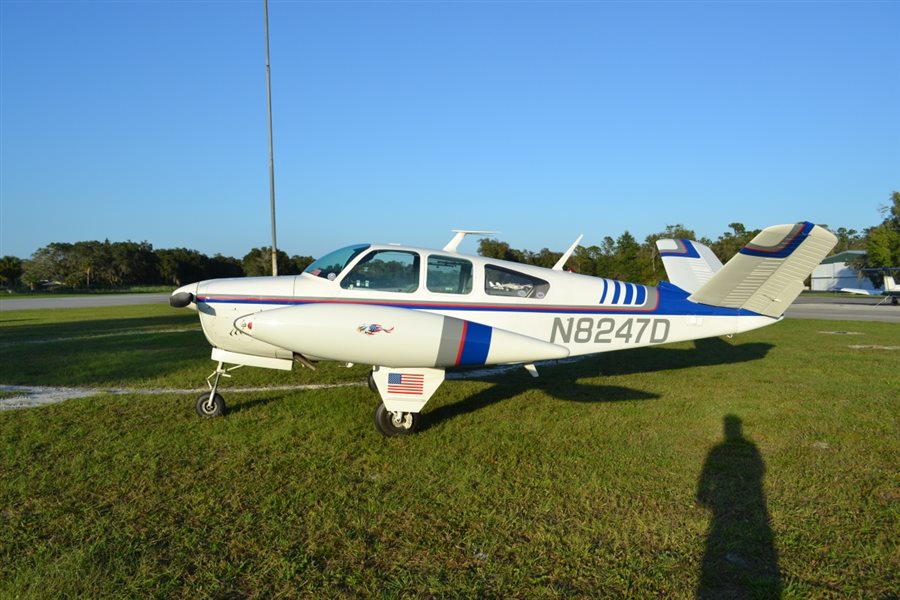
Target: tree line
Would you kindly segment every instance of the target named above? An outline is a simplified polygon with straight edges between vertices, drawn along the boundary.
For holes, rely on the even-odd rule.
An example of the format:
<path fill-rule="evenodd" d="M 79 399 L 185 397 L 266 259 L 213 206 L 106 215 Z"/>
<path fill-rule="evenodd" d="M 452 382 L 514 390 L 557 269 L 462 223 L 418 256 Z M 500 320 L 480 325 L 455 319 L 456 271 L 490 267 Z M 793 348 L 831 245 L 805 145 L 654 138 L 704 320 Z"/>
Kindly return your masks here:
<path fill-rule="evenodd" d="M 656 248 L 656 240 L 667 238 L 695 240 L 709 247 L 724 264 L 728 260 L 755 237 L 761 230 L 748 230 L 742 222 L 729 223 L 730 230 L 723 233 L 715 240 L 698 236 L 683 224 L 669 225 L 664 230 L 647 236 L 641 244 L 628 230 L 617 238 L 606 236 L 599 245 L 579 246 L 566 263 L 566 268 L 583 274 L 654 285 L 666 275 Z M 866 250 L 866 256 L 849 261 L 854 268 L 900 267 L 900 191 L 891 193 L 889 205 L 880 208 L 885 219 L 879 224 L 861 231 L 842 227 L 832 230 L 839 240 L 831 254 L 852 250 Z M 495 239 L 481 239 L 479 246 L 479 255 L 551 268 L 563 254 L 544 248 L 537 252 L 510 248 L 508 243 Z M 881 285 L 879 273 L 866 273 L 876 285 Z"/>
<path fill-rule="evenodd" d="M 0 285 L 10 288 L 24 286 L 33 290 L 50 282 L 72 288 L 117 287 L 154 284 L 178 286 L 195 281 L 214 278 L 271 275 L 271 247 L 254 248 L 240 260 L 218 254 L 211 257 L 187 248 L 155 249 L 147 242 L 106 242 L 52 243 L 39 249 L 27 261 L 10 255 L 0 258 Z M 697 238 L 694 231 L 681 224 L 669 225 L 662 231 L 649 235 L 640 243 L 628 230 L 616 238 L 605 236 L 599 245 L 577 248 L 566 264 L 567 268 L 580 273 L 653 285 L 666 276 L 654 242 L 662 238 L 684 238 L 696 240 L 710 247 L 723 264 L 761 231 L 749 230 L 741 223 L 735 222 L 715 240 L 703 237 Z M 839 240 L 833 254 L 849 250 L 867 250 L 866 258 L 855 262 L 855 268 L 900 267 L 900 191 L 890 195 L 890 204 L 882 207 L 883 222 L 862 231 L 840 227 L 833 231 Z M 495 239 L 480 239 L 478 253 L 483 256 L 552 268 L 563 254 L 544 248 L 537 252 L 511 248 L 508 243 Z M 298 274 L 315 259 L 309 256 L 288 256 L 284 251 L 277 251 L 278 274 Z M 878 274 L 872 274 L 873 281 L 878 285 Z"/>
<path fill-rule="evenodd" d="M 210 257 L 198 251 L 186 248 L 154 249 L 149 242 L 112 242 L 106 240 L 69 243 L 55 242 L 39 249 L 27 261 L 13 256 L 0 257 L 0 284 L 8 288 L 23 286 L 33 290 L 49 285 L 77 289 L 114 288 L 138 285 L 169 285 L 178 286 L 195 281 L 214 278 L 271 275 L 271 247 L 254 248 L 240 260 L 218 254 Z M 276 255 L 279 274 L 298 274 L 315 259 L 307 256 L 290 256 L 279 250 Z"/>

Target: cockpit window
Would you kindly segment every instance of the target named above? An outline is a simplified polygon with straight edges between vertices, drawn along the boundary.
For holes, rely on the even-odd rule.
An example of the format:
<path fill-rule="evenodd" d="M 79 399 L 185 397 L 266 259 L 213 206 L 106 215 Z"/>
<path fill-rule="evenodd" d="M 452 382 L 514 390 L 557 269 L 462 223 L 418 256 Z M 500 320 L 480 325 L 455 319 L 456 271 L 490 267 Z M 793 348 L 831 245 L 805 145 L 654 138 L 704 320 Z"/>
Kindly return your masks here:
<path fill-rule="evenodd" d="M 325 278 L 329 280 L 334 280 L 346 266 L 350 262 L 358 255 L 370 247 L 368 244 L 361 244 L 342 248 L 329 253 L 315 261 L 306 268 L 304 272 L 315 276 Z"/>
<path fill-rule="evenodd" d="M 494 265 L 486 265 L 485 270 L 485 292 L 490 295 L 542 299 L 546 296 L 549 289 L 549 283 L 541 279 Z"/>
<path fill-rule="evenodd" d="M 472 289 L 472 263 L 468 260 L 450 257 L 433 255 L 428 257 L 427 279 L 426 284 L 428 290 L 435 293 L 468 294 Z"/>
<path fill-rule="evenodd" d="M 341 281 L 341 288 L 348 289 L 371 290 L 410 293 L 418 290 L 419 280 L 419 255 L 413 252 L 392 250 L 376 250 L 365 256 Z"/>

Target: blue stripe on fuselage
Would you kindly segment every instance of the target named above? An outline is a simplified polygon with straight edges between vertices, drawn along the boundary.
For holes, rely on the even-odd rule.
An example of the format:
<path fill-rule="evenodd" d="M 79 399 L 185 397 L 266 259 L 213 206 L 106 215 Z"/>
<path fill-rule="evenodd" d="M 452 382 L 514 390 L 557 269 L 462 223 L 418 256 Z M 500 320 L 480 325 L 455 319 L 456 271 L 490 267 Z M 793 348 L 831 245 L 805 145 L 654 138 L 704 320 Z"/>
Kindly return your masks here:
<path fill-rule="evenodd" d="M 492 327 L 469 321 L 465 331 L 465 337 L 459 359 L 457 363 L 458 366 L 481 366 L 485 364 L 489 352 L 492 334 Z"/>
<path fill-rule="evenodd" d="M 646 287 L 642 285 L 637 285 L 637 295 L 635 300 L 635 304 L 640 306 L 644 304 L 646 300 L 647 292 Z"/>

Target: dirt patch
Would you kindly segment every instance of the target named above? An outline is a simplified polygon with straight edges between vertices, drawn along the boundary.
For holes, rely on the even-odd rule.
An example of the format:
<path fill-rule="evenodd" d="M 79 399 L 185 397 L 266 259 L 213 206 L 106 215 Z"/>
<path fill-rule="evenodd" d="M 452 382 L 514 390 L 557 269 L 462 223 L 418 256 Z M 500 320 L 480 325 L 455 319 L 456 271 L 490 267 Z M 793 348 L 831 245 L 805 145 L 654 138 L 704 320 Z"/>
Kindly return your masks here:
<path fill-rule="evenodd" d="M 181 389 L 158 389 L 118 388 L 78 388 L 35 386 L 18 386 L 0 385 L 0 392 L 11 393 L 12 397 L 0 398 L 0 411 L 35 407 L 62 402 L 69 400 L 105 394 L 121 395 L 201 394 L 207 388 Z M 360 386 L 366 384 L 359 382 L 338 384 L 316 384 L 289 386 L 257 387 L 251 388 L 228 388 L 228 394 L 274 391 L 291 391 Z"/>
<path fill-rule="evenodd" d="M 895 350 L 900 350 L 900 346 L 895 346 L 873 345 L 849 345 L 848 347 L 852 349 L 863 349 L 886 350 L 892 351 Z"/>

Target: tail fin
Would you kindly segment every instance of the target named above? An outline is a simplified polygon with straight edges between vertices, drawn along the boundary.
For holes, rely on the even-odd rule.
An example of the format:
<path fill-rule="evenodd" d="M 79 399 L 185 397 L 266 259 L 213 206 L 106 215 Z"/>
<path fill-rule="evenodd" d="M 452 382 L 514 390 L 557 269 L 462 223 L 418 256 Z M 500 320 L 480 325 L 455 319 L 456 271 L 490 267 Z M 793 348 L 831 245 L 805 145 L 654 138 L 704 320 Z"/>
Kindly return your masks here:
<path fill-rule="evenodd" d="M 696 292 L 706 283 L 722 268 L 722 264 L 712 251 L 707 246 L 691 240 L 659 239 L 656 243 L 670 282 L 682 289 L 690 293 Z"/>
<path fill-rule="evenodd" d="M 827 230 L 807 221 L 793 225 L 779 225 L 766 228 L 749 243 L 706 283 L 690 296 L 689 300 L 699 303 L 747 310 L 772 317 L 780 317 L 800 293 L 805 279 L 837 243 L 837 238 Z"/>

